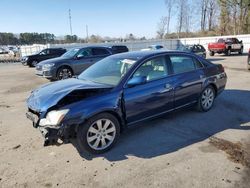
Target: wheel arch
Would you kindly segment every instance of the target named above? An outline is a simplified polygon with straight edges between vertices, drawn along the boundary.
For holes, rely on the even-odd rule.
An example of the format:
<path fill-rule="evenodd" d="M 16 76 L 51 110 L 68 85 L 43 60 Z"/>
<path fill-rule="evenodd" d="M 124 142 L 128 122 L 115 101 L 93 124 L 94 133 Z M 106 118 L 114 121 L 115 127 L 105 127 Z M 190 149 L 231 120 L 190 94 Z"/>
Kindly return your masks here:
<path fill-rule="evenodd" d="M 64 64 L 60 65 L 57 69 L 56 74 L 57 76 L 59 71 L 61 68 L 67 68 L 71 70 L 73 75 L 74 75 L 74 71 L 72 67 L 66 64 Z"/>
<path fill-rule="evenodd" d="M 77 125 L 76 130 L 77 132 L 77 129 L 81 126 L 87 121 L 91 118 L 100 114 L 107 113 L 112 115 L 118 120 L 120 127 L 120 132 L 123 132 L 125 129 L 125 124 L 126 126 L 124 118 L 120 116 L 118 112 L 117 112 L 113 110 L 107 109 L 99 112 L 93 113 L 89 115 L 82 120 L 82 122 Z"/>

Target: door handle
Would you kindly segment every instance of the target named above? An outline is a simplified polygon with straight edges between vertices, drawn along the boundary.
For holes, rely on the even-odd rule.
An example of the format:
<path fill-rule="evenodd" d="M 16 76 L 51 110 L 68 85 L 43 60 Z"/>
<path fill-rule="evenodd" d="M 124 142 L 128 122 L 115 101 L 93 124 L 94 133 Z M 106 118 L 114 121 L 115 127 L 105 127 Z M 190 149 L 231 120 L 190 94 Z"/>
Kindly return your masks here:
<path fill-rule="evenodd" d="M 169 92 L 173 90 L 173 88 L 170 84 L 166 84 L 165 83 L 164 88 L 163 90 L 159 92 L 160 94 Z"/>

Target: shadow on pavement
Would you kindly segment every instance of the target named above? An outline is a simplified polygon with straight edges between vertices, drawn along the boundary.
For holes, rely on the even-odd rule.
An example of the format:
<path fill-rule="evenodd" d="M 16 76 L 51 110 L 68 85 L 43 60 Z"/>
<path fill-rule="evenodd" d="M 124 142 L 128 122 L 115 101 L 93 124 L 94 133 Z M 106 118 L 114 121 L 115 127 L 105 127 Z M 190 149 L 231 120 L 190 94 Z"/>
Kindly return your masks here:
<path fill-rule="evenodd" d="M 218 133 L 229 129 L 250 130 L 250 91 L 236 90 L 225 90 L 217 99 L 213 108 L 208 113 L 201 113 L 190 109 L 177 112 L 166 115 L 154 120 L 144 122 L 139 125 L 128 130 L 122 134 L 118 142 L 113 149 L 106 153 L 101 155 L 92 155 L 85 153 L 79 153 L 82 157 L 88 160 L 91 160 L 96 157 L 103 157 L 110 161 L 118 161 L 127 159 L 130 156 L 135 156 L 141 158 L 151 158 L 171 153 L 206 139 Z M 78 147 L 74 140 L 73 144 L 77 149 Z M 245 124 L 245 126 L 241 125 Z"/>

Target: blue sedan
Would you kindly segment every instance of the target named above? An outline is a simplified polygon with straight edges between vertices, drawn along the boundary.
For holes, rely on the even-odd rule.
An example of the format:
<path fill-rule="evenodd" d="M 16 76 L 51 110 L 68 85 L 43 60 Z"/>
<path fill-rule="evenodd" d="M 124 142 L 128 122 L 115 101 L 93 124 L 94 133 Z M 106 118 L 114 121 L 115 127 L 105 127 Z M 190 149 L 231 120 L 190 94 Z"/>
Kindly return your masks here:
<path fill-rule="evenodd" d="M 48 145 L 60 139 L 65 141 L 72 137 L 76 136 L 79 145 L 82 150 L 94 153 L 102 153 L 110 149 L 117 141 L 120 134 L 125 129 L 146 120 L 157 117 L 175 110 L 186 107 L 195 106 L 199 111 L 206 112 L 212 108 L 215 99 L 225 88 L 227 77 L 223 67 L 212 63 L 194 54 L 184 52 L 172 51 L 147 51 L 143 52 L 132 52 L 115 55 L 106 58 L 91 66 L 76 78 L 69 79 L 47 84 L 33 91 L 27 100 L 28 109 L 26 116 L 33 122 L 33 126 L 39 129 L 45 138 L 44 144 Z"/>

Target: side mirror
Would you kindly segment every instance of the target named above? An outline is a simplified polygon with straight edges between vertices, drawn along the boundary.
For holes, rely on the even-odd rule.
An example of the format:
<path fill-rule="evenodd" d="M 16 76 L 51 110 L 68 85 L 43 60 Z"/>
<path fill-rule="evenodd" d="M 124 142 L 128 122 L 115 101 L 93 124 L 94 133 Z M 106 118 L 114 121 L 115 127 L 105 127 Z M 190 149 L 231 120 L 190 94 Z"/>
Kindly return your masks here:
<path fill-rule="evenodd" d="M 137 85 L 141 85 L 145 83 L 146 83 L 146 77 L 144 76 L 137 76 L 132 78 L 128 81 L 127 86 L 128 87 L 130 88 L 136 86 Z"/>
<path fill-rule="evenodd" d="M 84 55 L 80 54 L 79 53 L 76 57 L 77 60 L 84 58 Z"/>
<path fill-rule="evenodd" d="M 243 43 L 242 39 L 240 42 L 241 43 Z"/>

